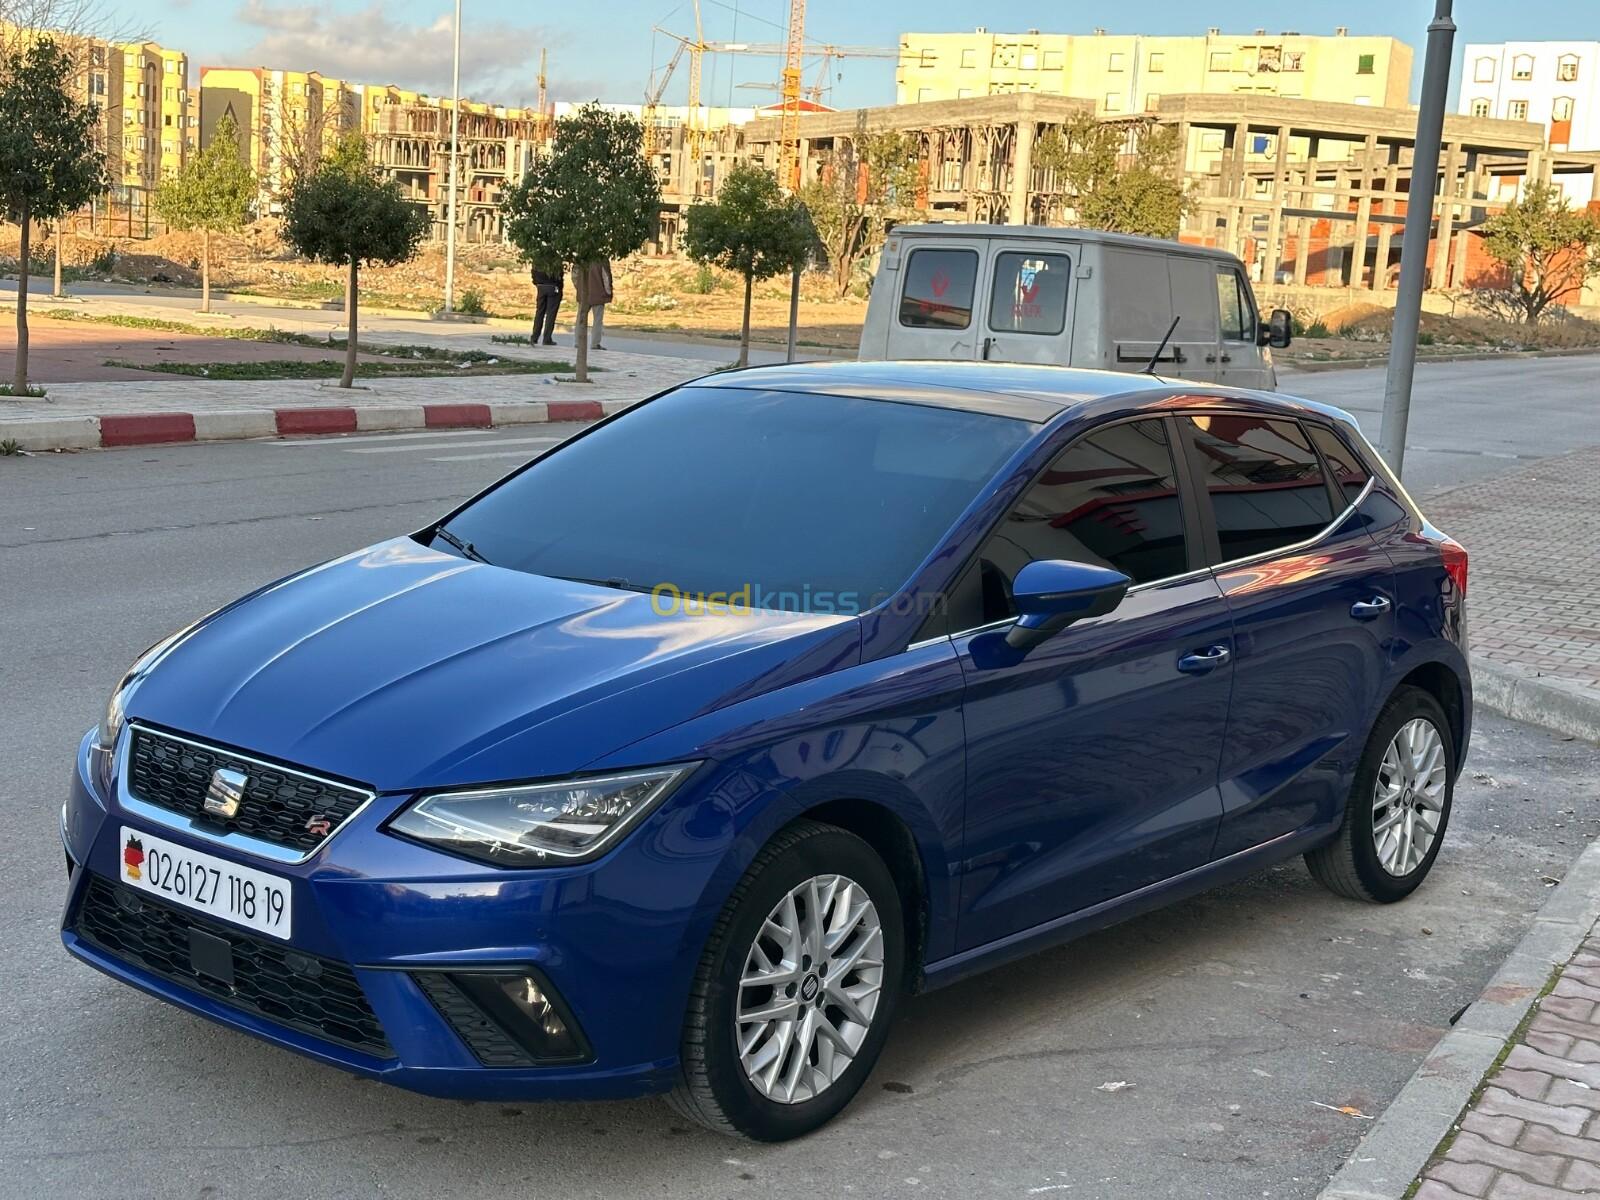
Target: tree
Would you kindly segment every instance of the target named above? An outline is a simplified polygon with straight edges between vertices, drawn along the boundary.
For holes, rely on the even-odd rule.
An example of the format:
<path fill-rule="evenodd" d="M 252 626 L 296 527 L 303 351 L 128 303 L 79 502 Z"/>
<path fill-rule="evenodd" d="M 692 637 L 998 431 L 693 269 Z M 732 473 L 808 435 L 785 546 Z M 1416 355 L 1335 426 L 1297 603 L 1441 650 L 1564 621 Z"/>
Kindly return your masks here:
<path fill-rule="evenodd" d="M 810 252 L 813 234 L 804 208 L 797 199 L 785 196 L 772 173 L 751 163 L 735 166 L 723 180 L 715 202 L 695 204 L 688 210 L 685 249 L 691 260 L 738 272 L 744 278 L 744 301 L 738 366 L 748 366 L 753 282 L 801 268 Z"/>
<path fill-rule="evenodd" d="M 347 268 L 347 297 L 346 360 L 339 387 L 352 387 L 358 351 L 358 305 L 359 267 L 365 263 L 397 264 L 413 257 L 430 224 L 426 212 L 404 199 L 397 184 L 380 180 L 371 168 L 333 161 L 323 162 L 316 170 L 296 178 L 286 192 L 283 210 L 283 236 L 299 253 L 309 258 Z"/>
<path fill-rule="evenodd" d="M 1074 224 L 1083 227 L 1169 239 L 1177 237 L 1182 218 L 1194 206 L 1183 184 L 1177 131 L 1145 117 L 1130 129 L 1126 124 L 1103 122 L 1086 113 L 1043 136 L 1035 150 L 1035 166 L 1055 172 L 1064 187 L 1049 216 L 1063 220 L 1071 209 Z"/>
<path fill-rule="evenodd" d="M 838 296 L 846 295 L 852 283 L 859 263 L 877 252 L 889 227 L 915 209 L 920 177 L 921 156 L 916 141 L 906 134 L 892 132 L 865 136 L 858 145 L 847 142 L 838 143 L 820 178 L 803 187 L 801 196 L 829 262 Z"/>
<path fill-rule="evenodd" d="M 0 55 L 0 212 L 20 226 L 17 308 L 17 345 L 13 392 L 18 395 L 26 393 L 28 360 L 27 293 L 30 263 L 30 232 L 33 221 L 55 221 L 107 190 L 105 158 L 95 145 L 96 107 L 79 102 L 72 94 L 73 67 L 71 57 L 48 35 Z"/>
<path fill-rule="evenodd" d="M 1600 216 L 1590 212 L 1573 210 L 1561 190 L 1545 182 L 1528 185 L 1522 197 L 1480 227 L 1487 252 L 1505 268 L 1509 288 L 1505 290 L 1506 305 L 1528 325 L 1537 324 L 1548 308 L 1580 294 L 1587 280 L 1600 275 Z"/>
<path fill-rule="evenodd" d="M 224 116 L 216 125 L 209 145 L 187 161 L 176 176 L 161 183 L 154 200 L 158 214 L 175 230 L 200 230 L 202 237 L 201 272 L 202 280 L 201 312 L 210 312 L 211 234 L 238 231 L 248 220 L 258 181 L 239 153 L 239 132 L 232 116 Z"/>
<path fill-rule="evenodd" d="M 600 261 L 624 258 L 641 248 L 653 232 L 660 204 L 660 189 L 654 170 L 642 154 L 643 130 L 637 118 L 608 111 L 592 102 L 557 123 L 551 152 L 535 161 L 521 182 L 509 190 L 502 205 L 507 235 L 526 261 L 556 261 L 570 265 L 577 299 L 575 376 L 578 382 L 588 382 L 588 314 L 593 305 L 587 289 L 586 268 Z"/>

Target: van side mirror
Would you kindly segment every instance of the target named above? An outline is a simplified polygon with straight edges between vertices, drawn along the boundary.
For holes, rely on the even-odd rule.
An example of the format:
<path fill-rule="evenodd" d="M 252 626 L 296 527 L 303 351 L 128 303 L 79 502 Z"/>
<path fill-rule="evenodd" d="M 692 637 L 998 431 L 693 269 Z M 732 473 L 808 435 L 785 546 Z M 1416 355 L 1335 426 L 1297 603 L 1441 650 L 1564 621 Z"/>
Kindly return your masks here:
<path fill-rule="evenodd" d="M 1289 310 L 1279 308 L 1272 311 L 1268 323 L 1260 331 L 1258 338 L 1259 344 L 1281 349 L 1289 346 L 1292 340 L 1293 318 Z"/>
<path fill-rule="evenodd" d="M 1103 567 L 1061 560 L 1035 560 L 1019 570 L 1013 584 L 1013 599 L 1020 616 L 1015 625 L 1006 633 L 1005 642 L 1011 649 L 1025 652 L 1077 621 L 1111 612 L 1121 603 L 1132 581 L 1120 572 Z"/>

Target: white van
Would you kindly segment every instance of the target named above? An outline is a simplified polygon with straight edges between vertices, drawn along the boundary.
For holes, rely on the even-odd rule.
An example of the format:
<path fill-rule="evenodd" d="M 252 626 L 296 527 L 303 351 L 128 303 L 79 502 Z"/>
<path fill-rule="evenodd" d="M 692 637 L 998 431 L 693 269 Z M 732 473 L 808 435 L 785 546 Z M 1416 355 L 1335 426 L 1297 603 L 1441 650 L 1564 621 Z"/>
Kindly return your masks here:
<path fill-rule="evenodd" d="M 1269 348 L 1290 344 L 1290 314 L 1280 308 L 1263 323 L 1242 263 L 1230 253 L 1172 242 L 1083 229 L 969 224 L 927 224 L 896 227 L 885 240 L 858 351 L 860 359 L 968 359 L 1055 364 L 1157 374 L 1202 382 L 1273 390 L 1277 382 Z"/>

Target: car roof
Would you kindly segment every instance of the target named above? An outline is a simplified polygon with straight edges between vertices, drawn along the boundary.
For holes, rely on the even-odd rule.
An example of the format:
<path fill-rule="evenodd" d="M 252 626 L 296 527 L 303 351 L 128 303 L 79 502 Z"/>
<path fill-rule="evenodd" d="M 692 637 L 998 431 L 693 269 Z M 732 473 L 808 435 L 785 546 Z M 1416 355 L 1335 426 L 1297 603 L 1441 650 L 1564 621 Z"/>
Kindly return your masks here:
<path fill-rule="evenodd" d="M 1240 262 L 1237 256 L 1225 250 L 1169 240 L 1076 227 L 935 222 L 895 226 L 891 237 L 1020 239 L 1102 244 L 1124 248 L 1209 258 L 1235 264 Z"/>
<path fill-rule="evenodd" d="M 890 401 L 984 413 L 1043 425 L 1067 409 L 1099 398 L 1166 390 L 1182 382 L 1155 376 L 1056 366 L 982 362 L 893 360 L 885 361 L 823 361 L 755 367 L 718 373 L 693 382 L 694 387 L 756 388 Z"/>

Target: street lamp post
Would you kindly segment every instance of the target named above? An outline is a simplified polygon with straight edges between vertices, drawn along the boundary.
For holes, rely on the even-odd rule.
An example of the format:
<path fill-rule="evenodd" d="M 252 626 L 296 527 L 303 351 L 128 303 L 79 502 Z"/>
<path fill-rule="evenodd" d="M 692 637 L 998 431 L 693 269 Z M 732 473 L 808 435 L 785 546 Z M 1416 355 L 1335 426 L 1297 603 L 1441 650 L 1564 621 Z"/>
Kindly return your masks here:
<path fill-rule="evenodd" d="M 1402 238 L 1401 265 L 1393 323 L 1380 438 L 1380 451 L 1398 477 L 1402 472 L 1420 322 L 1421 302 L 1425 281 L 1445 106 L 1455 29 L 1452 17 L 1452 0 L 1436 0 L 1434 20 L 1429 25 L 1411 176 L 1410 194 Z M 1381 273 L 1386 264 L 1376 263 L 1374 270 Z"/>
<path fill-rule="evenodd" d="M 460 79 L 461 0 L 455 0 L 455 10 L 453 36 L 452 108 L 449 173 L 448 178 L 446 269 L 444 313 L 453 312 L 459 147 Z"/>

